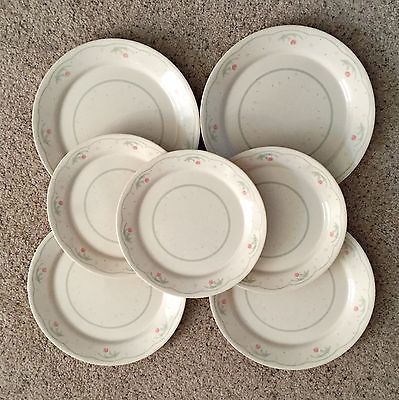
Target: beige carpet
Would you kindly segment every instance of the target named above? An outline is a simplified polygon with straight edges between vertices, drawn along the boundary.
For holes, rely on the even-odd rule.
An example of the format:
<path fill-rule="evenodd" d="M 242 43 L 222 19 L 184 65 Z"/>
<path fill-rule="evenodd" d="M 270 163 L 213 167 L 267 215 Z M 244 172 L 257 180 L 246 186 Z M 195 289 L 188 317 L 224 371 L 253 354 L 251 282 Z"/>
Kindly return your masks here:
<path fill-rule="evenodd" d="M 0 250 L 0 399 L 236 399 L 362 399 L 398 399 L 398 355 L 399 347 L 398 316 L 399 312 L 398 231 L 393 222 L 398 222 L 399 48 L 398 1 L 338 1 L 335 6 L 330 1 L 297 0 L 277 2 L 247 1 L 164 1 L 132 2 L 120 0 L 86 2 L 70 1 L 0 1 L 1 142 L 0 147 L 1 240 Z M 349 210 L 349 230 L 364 247 L 372 263 L 376 279 L 377 295 L 375 311 L 369 327 L 355 346 L 339 359 L 317 369 L 299 372 L 279 371 L 260 366 L 235 351 L 222 336 L 214 322 L 206 299 L 188 301 L 181 325 L 168 344 L 149 358 L 135 364 L 121 367 L 96 367 L 79 362 L 61 352 L 46 339 L 33 320 L 27 301 L 26 282 L 29 263 L 36 247 L 49 230 L 46 215 L 46 190 L 49 179 L 36 154 L 31 131 L 31 106 L 40 80 L 53 62 L 66 51 L 88 40 L 109 37 L 119 37 L 141 41 L 162 52 L 178 66 L 191 84 L 198 102 L 209 73 L 222 53 L 247 34 L 268 26 L 291 23 L 309 25 L 331 33 L 348 45 L 360 58 L 370 75 L 376 98 L 376 126 L 371 144 L 362 162 L 342 186 Z"/>

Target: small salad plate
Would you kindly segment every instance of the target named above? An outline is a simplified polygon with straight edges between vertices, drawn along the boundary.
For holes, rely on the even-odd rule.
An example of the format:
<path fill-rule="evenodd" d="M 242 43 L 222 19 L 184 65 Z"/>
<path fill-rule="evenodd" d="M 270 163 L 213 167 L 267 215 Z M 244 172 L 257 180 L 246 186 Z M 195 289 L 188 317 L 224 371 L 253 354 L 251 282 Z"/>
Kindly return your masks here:
<path fill-rule="evenodd" d="M 248 150 L 232 158 L 234 163 L 247 173 L 256 186 L 264 201 L 268 222 L 268 235 L 259 260 L 253 269 L 239 285 L 245 288 L 260 291 L 268 290 L 276 292 L 290 290 L 308 284 L 328 269 L 338 255 L 345 238 L 347 218 L 345 201 L 338 185 L 329 172 L 319 163 L 311 157 L 292 149 L 271 146 Z"/>
<path fill-rule="evenodd" d="M 138 275 L 151 285 L 165 292 L 184 297 L 204 297 L 222 292 L 235 285 L 246 276 L 255 264 L 263 247 L 266 234 L 266 217 L 263 202 L 255 186 L 244 172 L 231 162 L 216 155 L 202 151 L 183 150 L 164 154 L 151 161 L 137 171 L 135 176 L 127 185 L 118 205 L 117 220 L 117 234 L 123 252 L 128 262 Z"/>
<path fill-rule="evenodd" d="M 120 365 L 137 361 L 150 355 L 164 345 L 174 333 L 181 319 L 185 305 L 185 299 L 155 290 L 134 274 L 113 277 L 94 273 L 74 262 L 62 251 L 51 232 L 39 246 L 32 260 L 28 277 L 28 291 L 29 301 L 33 315 L 40 328 L 50 341 L 64 352 L 73 357 L 89 363 L 101 365 Z"/>
<path fill-rule="evenodd" d="M 274 294 L 266 293 L 259 293 L 235 287 L 226 292 L 210 298 L 211 309 L 217 324 L 222 333 L 234 348 L 252 360 L 269 367 L 283 369 L 296 370 L 316 367 L 334 360 L 352 347 L 366 329 L 373 311 L 375 296 L 375 286 L 373 272 L 367 256 L 353 237 L 347 233 L 344 245 L 337 259 L 328 271 L 307 286 L 291 292 Z"/>
<path fill-rule="evenodd" d="M 324 165 L 339 183 L 345 179 L 361 160 L 369 144 L 374 127 L 375 109 L 373 90 L 368 76 L 360 61 L 350 49 L 333 36 L 313 28 L 301 26 L 278 26 L 257 32 L 243 39 L 226 52 L 214 68 L 204 90 L 200 113 L 202 134 L 208 150 L 229 158 L 247 149 L 265 146 L 279 146 L 292 148 L 310 155 Z"/>
<path fill-rule="evenodd" d="M 133 135 L 117 134 L 111 134 L 93 138 L 79 145 L 66 155 L 58 165 L 51 178 L 48 190 L 48 216 L 51 228 L 58 242 L 64 251 L 76 262 L 95 271 L 110 274 L 129 272 L 134 273 L 122 255 L 117 238 L 115 223 L 116 210 L 120 196 L 126 184 L 134 175 L 136 169 L 146 162 L 165 152 L 162 148 L 148 140 Z"/>
<path fill-rule="evenodd" d="M 38 153 L 47 170 L 51 174 L 63 156 L 77 145 L 95 136 L 118 132 L 138 134 L 158 144 L 167 150 L 188 149 L 197 148 L 199 139 L 199 123 L 198 106 L 189 85 L 179 70 L 165 57 L 155 50 L 143 44 L 129 40 L 115 39 L 102 39 L 83 44 L 63 55 L 47 72 L 38 90 L 34 103 L 32 121 L 34 139 Z"/>

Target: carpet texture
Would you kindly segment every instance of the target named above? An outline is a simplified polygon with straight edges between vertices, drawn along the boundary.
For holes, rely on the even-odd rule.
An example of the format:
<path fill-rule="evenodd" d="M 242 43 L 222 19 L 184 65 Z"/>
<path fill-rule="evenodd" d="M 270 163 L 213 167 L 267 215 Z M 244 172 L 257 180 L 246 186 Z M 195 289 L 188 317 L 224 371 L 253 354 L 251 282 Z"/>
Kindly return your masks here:
<path fill-rule="evenodd" d="M 398 209 L 399 53 L 398 1 L 316 1 L 312 0 L 270 1 L 130 1 L 122 0 L 100 1 L 8 1 L 0 0 L 0 106 L 0 199 L 0 399 L 278 399 L 399 399 L 398 367 L 399 337 Z M 369 327 L 353 348 L 335 361 L 313 370 L 294 372 L 275 370 L 257 365 L 233 349 L 222 336 L 213 320 L 207 299 L 188 300 L 182 322 L 172 339 L 160 350 L 145 360 L 123 367 L 97 367 L 77 361 L 61 352 L 44 337 L 32 317 L 27 300 L 26 281 L 30 261 L 37 246 L 49 231 L 46 213 L 46 194 L 49 178 L 35 150 L 31 128 L 31 110 L 36 90 L 45 72 L 58 57 L 79 44 L 98 38 L 117 37 L 136 40 L 152 46 L 173 61 L 187 78 L 199 102 L 208 75 L 220 56 L 238 40 L 259 29 L 279 24 L 299 24 L 312 26 L 331 33 L 350 47 L 359 57 L 370 75 L 376 98 L 376 126 L 370 146 L 362 162 L 341 186 L 347 202 L 348 228 L 368 254 L 374 270 L 377 294 L 375 310 Z"/>

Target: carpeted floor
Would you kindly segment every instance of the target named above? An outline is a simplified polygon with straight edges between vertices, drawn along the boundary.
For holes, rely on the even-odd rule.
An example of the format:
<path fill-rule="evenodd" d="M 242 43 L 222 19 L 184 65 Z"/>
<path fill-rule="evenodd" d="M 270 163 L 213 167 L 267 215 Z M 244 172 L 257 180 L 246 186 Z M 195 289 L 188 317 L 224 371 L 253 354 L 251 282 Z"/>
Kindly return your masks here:
<path fill-rule="evenodd" d="M 0 5 L 0 82 L 1 88 L 0 139 L 0 222 L 0 399 L 236 399 L 399 399 L 398 367 L 399 335 L 398 209 L 399 53 L 398 1 L 330 1 L 297 0 L 277 2 L 247 1 L 154 1 L 98 0 L 91 3 L 75 1 L 2 1 Z M 313 26 L 331 33 L 348 45 L 360 58 L 370 75 L 376 98 L 376 126 L 371 144 L 361 164 L 342 185 L 349 212 L 349 230 L 366 250 L 374 269 L 377 292 L 375 311 L 369 327 L 355 346 L 343 356 L 327 365 L 309 371 L 289 372 L 261 367 L 234 350 L 222 336 L 212 318 L 207 299 L 189 300 L 180 327 L 167 345 L 150 357 L 138 363 L 120 367 L 96 367 L 79 362 L 61 352 L 46 339 L 33 320 L 27 300 L 26 281 L 29 263 L 36 247 L 49 230 L 46 214 L 46 189 L 50 179 L 37 156 L 31 133 L 31 108 L 36 90 L 45 72 L 59 56 L 79 44 L 96 38 L 119 37 L 141 41 L 162 52 L 179 67 L 190 83 L 198 101 L 209 73 L 220 56 L 234 43 L 248 34 L 265 27 L 281 24 L 300 24 Z"/>

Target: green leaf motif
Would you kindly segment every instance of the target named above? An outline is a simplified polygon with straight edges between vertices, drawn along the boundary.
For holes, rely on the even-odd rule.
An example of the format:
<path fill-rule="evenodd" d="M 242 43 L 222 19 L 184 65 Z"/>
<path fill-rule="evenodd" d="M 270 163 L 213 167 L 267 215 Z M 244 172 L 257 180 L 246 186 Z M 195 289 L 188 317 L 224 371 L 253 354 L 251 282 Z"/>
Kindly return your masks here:
<path fill-rule="evenodd" d="M 223 278 L 219 278 L 221 279 L 213 280 L 215 279 L 210 279 L 207 284 L 204 288 L 209 289 L 215 289 L 220 286 L 221 286 L 223 282 Z"/>

